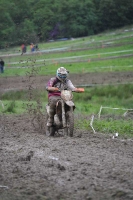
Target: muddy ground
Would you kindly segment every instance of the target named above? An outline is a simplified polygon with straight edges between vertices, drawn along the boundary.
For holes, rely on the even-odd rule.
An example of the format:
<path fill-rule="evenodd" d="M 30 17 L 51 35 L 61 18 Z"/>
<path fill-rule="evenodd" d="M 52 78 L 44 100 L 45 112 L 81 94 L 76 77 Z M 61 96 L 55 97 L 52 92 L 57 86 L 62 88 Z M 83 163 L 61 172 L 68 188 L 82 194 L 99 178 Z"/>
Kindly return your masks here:
<path fill-rule="evenodd" d="M 100 133 L 96 133 L 75 129 L 74 137 L 70 138 L 66 136 L 62 136 L 48 137 L 38 131 L 35 131 L 31 124 L 30 117 L 27 115 L 14 116 L 0 115 L 0 200 L 133 200 L 133 139 L 118 138 L 112 139 L 111 135 L 107 135 Z M 133 72 L 125 72 L 121 73 L 117 73 L 112 73 L 71 75 L 71 79 L 75 85 L 94 84 L 123 83 L 132 82 L 133 78 Z M 24 78 L 16 77 L 11 78 L 0 78 L 1 92 L 12 89 L 26 89 L 28 81 Z M 40 88 L 44 88 L 49 77 L 42 77 L 35 79 L 36 84 L 33 86 Z"/>
<path fill-rule="evenodd" d="M 115 72 L 93 73 L 72 74 L 69 75 L 69 77 L 72 81 L 74 85 L 80 86 L 85 85 L 89 85 L 108 84 L 115 84 L 128 83 L 133 82 L 133 71 L 130 71 L 126 72 Z M 46 85 L 47 82 L 51 76 L 45 76 L 27 77 L 22 77 L 16 76 L 18 77 L 3 77 L 5 78 L 0 77 L 0 92 L 5 91 L 3 92 L 10 90 L 19 90 L 29 88 L 29 83 L 31 83 L 33 88 L 39 88 L 44 89 Z"/>

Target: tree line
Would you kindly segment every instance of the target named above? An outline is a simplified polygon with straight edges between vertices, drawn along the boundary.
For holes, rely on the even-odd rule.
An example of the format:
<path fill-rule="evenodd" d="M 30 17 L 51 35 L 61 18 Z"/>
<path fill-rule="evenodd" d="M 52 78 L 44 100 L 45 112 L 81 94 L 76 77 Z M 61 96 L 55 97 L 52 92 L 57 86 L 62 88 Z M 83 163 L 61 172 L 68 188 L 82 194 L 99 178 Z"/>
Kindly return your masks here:
<path fill-rule="evenodd" d="M 32 42 L 37 43 L 43 41 L 52 40 L 61 38 L 82 37 L 95 34 L 108 29 L 118 28 L 126 25 L 133 24 L 133 19 L 132 15 L 133 7 L 133 0 L 69 0 L 11 0 L 0 0 L 0 47 L 3 48 L 10 46 L 19 45 L 23 43 L 28 44 Z"/>

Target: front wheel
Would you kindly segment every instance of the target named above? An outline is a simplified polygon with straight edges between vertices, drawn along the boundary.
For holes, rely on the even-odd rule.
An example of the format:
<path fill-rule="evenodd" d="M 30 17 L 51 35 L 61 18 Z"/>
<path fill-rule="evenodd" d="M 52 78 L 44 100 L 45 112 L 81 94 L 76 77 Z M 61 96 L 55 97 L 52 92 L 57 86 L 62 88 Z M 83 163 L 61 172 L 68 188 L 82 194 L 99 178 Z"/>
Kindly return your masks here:
<path fill-rule="evenodd" d="M 64 131 L 68 133 L 66 134 L 71 137 L 73 137 L 74 127 L 74 115 L 73 110 L 69 111 L 68 111 L 66 115 L 66 125 L 67 125 Z"/>

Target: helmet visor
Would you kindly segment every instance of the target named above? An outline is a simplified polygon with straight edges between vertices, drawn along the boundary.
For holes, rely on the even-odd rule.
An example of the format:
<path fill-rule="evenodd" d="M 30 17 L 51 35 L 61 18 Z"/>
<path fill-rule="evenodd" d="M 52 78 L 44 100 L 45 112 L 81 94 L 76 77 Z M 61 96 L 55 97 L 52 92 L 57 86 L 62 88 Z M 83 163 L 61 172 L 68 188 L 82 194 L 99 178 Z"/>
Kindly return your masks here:
<path fill-rule="evenodd" d="M 62 79 L 65 79 L 67 76 L 67 74 L 64 74 L 58 73 L 58 77 Z"/>

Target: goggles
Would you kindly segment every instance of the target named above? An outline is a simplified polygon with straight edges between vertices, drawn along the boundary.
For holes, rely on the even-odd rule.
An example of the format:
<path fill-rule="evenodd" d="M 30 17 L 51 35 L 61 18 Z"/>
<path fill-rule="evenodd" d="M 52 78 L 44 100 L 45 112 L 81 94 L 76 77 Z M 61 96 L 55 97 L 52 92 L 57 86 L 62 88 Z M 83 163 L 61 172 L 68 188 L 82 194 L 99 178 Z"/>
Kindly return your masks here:
<path fill-rule="evenodd" d="M 65 79 L 67 76 L 67 74 L 64 74 L 58 73 L 58 77 L 62 79 Z"/>

